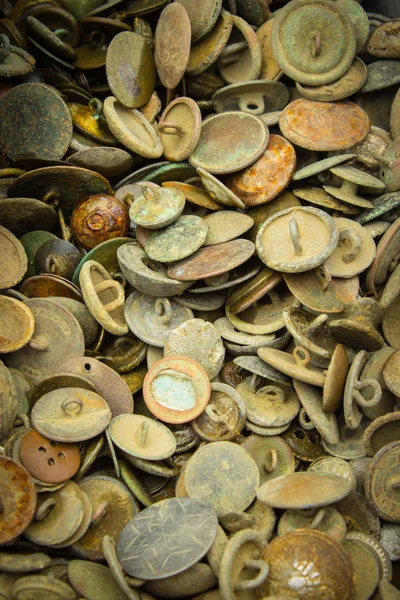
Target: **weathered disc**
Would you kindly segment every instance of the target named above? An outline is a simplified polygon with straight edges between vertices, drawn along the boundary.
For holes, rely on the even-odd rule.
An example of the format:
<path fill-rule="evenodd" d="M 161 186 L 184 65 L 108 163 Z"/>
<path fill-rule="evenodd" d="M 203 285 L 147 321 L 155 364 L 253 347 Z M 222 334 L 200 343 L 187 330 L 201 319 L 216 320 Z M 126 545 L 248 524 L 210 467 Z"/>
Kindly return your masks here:
<path fill-rule="evenodd" d="M 0 224 L 19 236 L 23 235 L 34 230 L 40 225 L 41 230 L 53 232 L 57 230 L 58 224 L 58 217 L 55 209 L 51 206 L 39 200 L 31 198 L 2 198 L 0 201 Z"/>
<path fill-rule="evenodd" d="M 27 270 L 28 266 L 28 260 L 24 248 L 21 243 L 9 230 L 4 227 L 0 226 L 0 289 L 6 289 L 14 286 L 21 281 Z"/>
<path fill-rule="evenodd" d="M 293 143 L 303 148 L 310 150 L 324 151 L 343 150 L 351 147 L 365 138 L 370 128 L 370 121 L 366 112 L 354 103 L 347 100 L 333 103 L 327 102 L 316 102 L 306 99 L 298 99 L 288 105 L 283 111 L 279 121 L 279 125 L 283 135 Z"/>
<path fill-rule="evenodd" d="M 211 277 L 225 273 L 233 269 L 247 261 L 254 253 L 254 244 L 248 240 L 242 239 L 237 239 L 217 245 L 201 248 L 191 256 L 168 268 L 168 275 L 173 279 L 180 281 L 194 281 Z"/>
<path fill-rule="evenodd" d="M 68 149 L 72 136 L 72 121 L 67 106 L 57 93 L 46 85 L 35 83 L 28 83 L 15 86 L 0 100 L 0 140 L 7 155 L 14 160 L 26 156 L 38 158 L 61 159 Z"/>
<path fill-rule="evenodd" d="M 228 41 L 233 25 L 233 16 L 227 11 L 221 8 L 221 12 L 212 30 L 200 41 L 191 45 L 188 64 L 186 70 L 187 75 L 194 76 L 204 73 L 211 65 L 215 63 Z"/>
<path fill-rule="evenodd" d="M 203 245 L 207 237 L 208 227 L 206 223 L 202 218 L 196 216 L 186 215 L 178 218 L 174 223 L 163 229 L 152 232 L 145 243 L 145 250 L 148 256 L 153 260 L 161 262 L 175 262 L 190 256 Z"/>
<path fill-rule="evenodd" d="M 157 503 L 145 509 L 138 515 L 131 520 L 121 533 L 117 543 L 117 554 L 123 568 L 131 576 L 148 580 L 161 579 L 181 572 L 198 562 L 208 551 L 214 541 L 217 532 L 218 522 L 215 512 L 208 504 L 192 498 L 171 498 Z"/>
<path fill-rule="evenodd" d="M 356 51 L 356 38 L 354 28 L 343 12 L 336 4 L 322 0 L 294 0 L 287 5 L 276 15 L 272 35 L 272 42 L 274 55 L 279 65 L 286 75 L 301 83 L 311 85 L 322 85 L 336 80 L 346 72 L 353 61 Z"/>
<path fill-rule="evenodd" d="M 211 116 L 203 122 L 199 142 L 189 159 L 190 164 L 196 167 L 200 167 L 211 173 L 218 174 L 232 173 L 248 166 L 260 157 L 267 147 L 269 139 L 269 131 L 257 116 L 239 112 L 226 112 Z"/>
<path fill-rule="evenodd" d="M 191 27 L 191 36 L 193 43 L 204 37 L 213 27 L 220 13 L 222 5 L 222 0 L 204 0 L 200 3 L 195 0 L 178 0 L 179 4 L 184 6 L 189 16 Z"/>
<path fill-rule="evenodd" d="M 117 34 L 112 40 L 107 50 L 106 69 L 107 79 L 112 95 L 127 108 L 139 108 L 148 102 L 154 90 L 156 77 L 156 72 L 153 54 L 151 47 L 145 38 L 133 32 L 125 31 Z"/>
<path fill-rule="evenodd" d="M 356 57 L 348 71 L 337 80 L 331 83 L 319 86 L 306 86 L 296 82 L 296 87 L 301 94 L 306 98 L 317 101 L 324 101 L 331 102 L 345 99 L 356 93 L 365 83 L 367 79 L 367 67 L 360 58 Z"/>
<path fill-rule="evenodd" d="M 172 90 L 176 88 L 184 75 L 189 59 L 191 39 L 191 23 L 188 12 L 185 7 L 185 2 L 174 2 L 164 8 L 158 20 L 155 32 L 155 63 L 157 68 L 157 72 L 163 86 Z"/>
<path fill-rule="evenodd" d="M 2 545 L 8 542 L 14 541 L 26 528 L 32 520 L 35 512 L 37 497 L 34 483 L 28 472 L 23 466 L 4 456 L 0 456 L 0 486 L 3 508 L 0 518 L 0 542 Z"/>

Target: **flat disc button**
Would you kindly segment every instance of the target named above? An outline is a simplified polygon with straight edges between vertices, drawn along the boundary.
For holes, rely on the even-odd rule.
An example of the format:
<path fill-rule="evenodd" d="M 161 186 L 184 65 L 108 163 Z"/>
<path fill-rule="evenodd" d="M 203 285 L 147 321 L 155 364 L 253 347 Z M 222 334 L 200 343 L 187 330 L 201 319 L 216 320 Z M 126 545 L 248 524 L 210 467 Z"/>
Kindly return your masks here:
<path fill-rule="evenodd" d="M 48 483 L 61 483 L 73 477 L 79 469 L 80 463 L 80 454 L 78 444 L 59 443 L 51 441 L 32 429 L 23 436 L 20 448 L 20 457 L 23 464 L 28 470 L 32 476 L 41 481 Z"/>

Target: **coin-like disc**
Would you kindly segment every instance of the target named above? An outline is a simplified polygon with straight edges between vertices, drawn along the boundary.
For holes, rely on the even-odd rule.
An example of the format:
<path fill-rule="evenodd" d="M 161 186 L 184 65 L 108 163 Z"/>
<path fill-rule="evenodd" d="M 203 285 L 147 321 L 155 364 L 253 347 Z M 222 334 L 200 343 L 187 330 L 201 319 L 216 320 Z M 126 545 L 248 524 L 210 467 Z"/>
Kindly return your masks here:
<path fill-rule="evenodd" d="M 198 562 L 207 552 L 214 541 L 217 532 L 218 522 L 215 512 L 209 505 L 191 498 L 170 498 L 157 503 L 143 510 L 130 521 L 123 530 L 118 540 L 117 547 L 117 554 L 123 568 L 131 576 L 148 580 L 162 579 L 181 572 Z"/>

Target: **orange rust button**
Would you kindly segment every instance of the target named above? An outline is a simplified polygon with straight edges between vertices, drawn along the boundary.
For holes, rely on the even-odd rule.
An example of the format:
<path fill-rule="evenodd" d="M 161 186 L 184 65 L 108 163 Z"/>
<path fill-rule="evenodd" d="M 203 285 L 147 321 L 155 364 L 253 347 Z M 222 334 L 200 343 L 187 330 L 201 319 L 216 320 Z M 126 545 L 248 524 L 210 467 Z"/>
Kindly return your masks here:
<path fill-rule="evenodd" d="M 350 101 L 326 102 L 318 102 L 301 98 L 290 103 L 282 112 L 279 122 L 279 126 L 283 135 L 293 143 L 308 150 L 325 151 L 343 150 L 349 148 L 362 141 L 370 131 L 370 121 L 368 115 L 361 107 Z"/>
<path fill-rule="evenodd" d="M 127 236 L 129 226 L 129 220 L 128 213 L 124 206 L 117 200 L 111 196 L 104 194 L 95 194 L 83 202 L 74 210 L 71 221 L 71 225 L 74 237 L 87 249 L 91 249 L 103 242 L 114 238 Z"/>
<path fill-rule="evenodd" d="M 23 437 L 20 448 L 20 459 L 32 476 L 41 481 L 48 483 L 61 483 L 73 477 L 78 471 L 80 464 L 80 454 L 78 444 L 72 443 L 63 443 L 52 441 L 43 436 L 33 429 L 30 429 Z"/>
<path fill-rule="evenodd" d="M 0 545 L 12 541 L 23 532 L 32 520 L 35 512 L 37 498 L 34 483 L 26 469 L 23 466 L 4 456 L 0 456 L 0 496 L 1 500 L 0 507 Z"/>
<path fill-rule="evenodd" d="M 227 181 L 227 187 L 234 193 L 248 206 L 255 206 L 269 202 L 281 193 L 288 185 L 296 168 L 296 156 L 295 151 L 291 143 L 280 135 L 272 134 L 270 137 L 268 147 L 262 156 L 254 163 L 239 173 L 231 175 Z"/>

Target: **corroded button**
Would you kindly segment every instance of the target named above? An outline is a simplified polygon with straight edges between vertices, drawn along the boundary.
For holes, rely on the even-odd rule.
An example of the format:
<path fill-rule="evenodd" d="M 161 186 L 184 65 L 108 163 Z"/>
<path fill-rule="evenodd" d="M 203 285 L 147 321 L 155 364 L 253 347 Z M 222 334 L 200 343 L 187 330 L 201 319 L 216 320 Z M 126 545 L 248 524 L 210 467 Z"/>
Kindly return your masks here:
<path fill-rule="evenodd" d="M 48 483 L 61 483 L 73 477 L 80 467 L 80 457 L 79 446 L 76 444 L 68 444 L 51 441 L 32 429 L 23 436 L 20 447 L 20 457 L 23 464 L 35 478 Z"/>
<path fill-rule="evenodd" d="M 0 341 L 0 354 L 17 351 L 29 342 L 34 332 L 34 317 L 32 312 L 28 306 L 22 302 L 11 297 L 0 295 L 0 328 L 1 332 Z"/>
<path fill-rule="evenodd" d="M 310 364 L 311 357 L 309 351 L 305 348 L 301 346 L 297 346 L 293 351 L 293 355 L 274 348 L 260 348 L 257 352 L 258 356 L 268 364 L 288 375 L 294 378 L 318 387 L 323 387 L 325 382 L 325 375 L 322 369 L 316 368 Z"/>
<path fill-rule="evenodd" d="M 373 458 L 368 468 L 364 481 L 364 489 L 369 503 L 375 512 L 385 521 L 398 523 L 400 520 L 400 442 L 396 441 L 388 444 L 381 448 Z"/>
<path fill-rule="evenodd" d="M 129 210 L 129 215 L 133 222 L 144 228 L 151 229 L 157 229 L 162 228 L 174 222 L 180 216 L 184 209 L 185 205 L 185 197 L 181 190 L 167 187 L 154 188 L 144 184 L 142 187 L 142 194 L 136 197 Z"/>
<path fill-rule="evenodd" d="M 96 393 L 80 388 L 63 388 L 45 394 L 37 401 L 32 410 L 32 422 L 37 431 L 43 435 L 53 440 L 63 442 L 75 442 L 89 439 L 104 431 L 111 419 L 111 411 L 104 399 Z"/>
<path fill-rule="evenodd" d="M 247 414 L 247 419 L 257 425 L 264 427 L 281 427 L 290 423 L 297 415 L 300 409 L 300 404 L 298 399 L 292 388 L 278 385 L 271 384 L 263 385 L 258 389 L 252 377 L 248 377 L 243 382 L 238 385 L 237 390 L 242 396 L 246 404 Z"/>
<path fill-rule="evenodd" d="M 126 321 L 132 332 L 142 340 L 153 346 L 163 348 L 166 340 L 170 332 L 187 320 L 193 318 L 193 314 L 191 310 L 183 306 L 179 302 L 165 298 L 156 298 L 142 294 L 136 291 L 131 294 L 127 298 L 124 309 Z"/>
<path fill-rule="evenodd" d="M 60 239 L 49 239 L 42 244 L 35 254 L 34 264 L 36 273 L 49 273 L 57 275 L 66 279 L 72 279 L 75 270 L 81 260 L 82 256 L 78 249 L 68 241 Z"/>
<path fill-rule="evenodd" d="M 30 597 L 45 597 L 50 599 L 71 600 L 75 600 L 75 593 L 71 586 L 65 582 L 50 576 L 38 575 L 31 575 L 22 577 L 15 582 L 12 589 L 13 597 L 16 600 L 23 600 Z"/>
<path fill-rule="evenodd" d="M 279 212 L 265 221 L 259 230 L 256 240 L 256 247 L 258 255 L 265 264 L 271 268 L 281 272 L 301 272 L 310 270 L 320 265 L 334 252 L 339 240 L 339 234 L 334 220 L 322 210 L 309 207 L 294 207 Z M 278 238 L 280 243 L 275 243 Z"/>
<path fill-rule="evenodd" d="M 109 430 L 112 441 L 124 452 L 130 455 L 149 460 L 162 460 L 171 456 L 176 451 L 176 441 L 174 436 L 168 428 L 161 423 L 147 417 L 140 415 L 120 415 L 112 420 L 109 426 Z"/>
<path fill-rule="evenodd" d="M 202 439 L 209 442 L 218 441 L 230 441 L 235 439 L 241 432 L 246 422 L 246 406 L 240 394 L 230 386 L 223 383 L 211 383 L 211 393 L 209 402 L 204 412 L 191 423 L 196 434 Z"/>
<path fill-rule="evenodd" d="M 186 70 L 187 75 L 192 76 L 199 75 L 203 73 L 217 60 L 227 43 L 233 26 L 233 19 L 230 13 L 222 8 L 219 16 L 212 30 L 200 41 L 191 45 L 188 64 Z M 194 84 L 198 79 L 193 79 Z"/>
<path fill-rule="evenodd" d="M 34 483 L 28 472 L 23 466 L 4 456 L 0 456 L 0 484 L 1 496 L 0 531 L 0 543 L 3 544 L 14 541 L 26 528 L 32 520 L 35 512 L 37 498 Z"/>
<path fill-rule="evenodd" d="M 106 66 L 107 80 L 111 92 L 121 104 L 129 108 L 139 108 L 148 102 L 154 90 L 156 76 L 156 72 L 153 54 L 150 46 L 145 38 L 133 32 L 124 31 L 117 34 L 112 40 L 107 50 Z"/>
<path fill-rule="evenodd" d="M 250 82 L 236 83 L 226 86 L 215 92 L 212 98 L 213 106 L 216 112 L 223 112 L 231 110 L 238 110 L 258 115 L 275 111 L 282 110 L 289 101 L 289 90 L 285 85 L 276 81 L 260 80 Z"/>
<path fill-rule="evenodd" d="M 166 423 L 185 423 L 197 417 L 206 408 L 210 395 L 210 384 L 206 372 L 197 362 L 189 358 L 180 356 L 168 356 L 154 364 L 147 374 L 143 386 L 143 392 L 146 404 L 152 413 Z"/>
<path fill-rule="evenodd" d="M 288 105 L 283 111 L 279 121 L 279 125 L 283 135 L 296 145 L 310 150 L 325 151 L 341 150 L 349 148 L 362 141 L 369 132 L 370 124 L 369 118 L 366 112 L 354 103 L 347 100 L 333 103 L 325 102 L 316 102 L 306 99 L 298 99 Z"/>
<path fill-rule="evenodd" d="M 29 379 L 32 383 L 37 384 L 43 379 L 57 371 L 67 358 L 83 356 L 85 348 L 82 330 L 76 318 L 65 307 L 44 298 L 33 298 L 26 301 L 26 305 L 31 309 L 35 320 L 35 328 L 33 336 L 27 345 L 17 351 L 7 355 L 7 364 L 11 367 L 20 369 Z"/>
<path fill-rule="evenodd" d="M 126 324 L 123 310 L 125 295 L 122 285 L 113 279 L 102 265 L 94 261 L 88 261 L 84 263 L 80 272 L 79 279 L 86 305 L 93 316 L 107 331 L 116 335 L 123 335 L 129 332 Z"/>
<path fill-rule="evenodd" d="M 303 472 L 298 472 L 280 476 L 264 483 L 259 489 L 257 493 L 257 498 L 266 504 L 275 508 L 288 509 L 304 509 L 321 507 L 338 501 L 347 496 L 351 489 L 350 483 L 341 477 L 336 475 L 323 473 Z"/>
<path fill-rule="evenodd" d="M 337 510 L 331 507 L 323 507 L 314 514 L 309 515 L 305 514 L 298 510 L 286 510 L 278 522 L 278 534 L 283 535 L 289 532 L 300 529 L 313 529 L 324 533 L 333 539 L 338 542 L 343 542 L 347 533 L 347 528 L 345 519 Z"/>
<path fill-rule="evenodd" d="M 306 86 L 296 82 L 296 86 L 299 92 L 306 98 L 311 100 L 331 102 L 346 99 L 354 94 L 365 84 L 367 77 L 367 68 L 363 61 L 356 56 L 355 59 L 347 71 L 338 79 L 330 83 L 318 86 Z"/>
<path fill-rule="evenodd" d="M 259 474 L 257 465 L 251 456 L 240 446 L 232 442 L 219 442 L 206 445 L 198 449 L 187 464 L 185 471 L 185 483 L 187 491 L 190 497 L 206 502 L 216 510 L 217 514 L 221 515 L 226 511 L 243 511 L 252 503 L 256 496 L 256 492 L 259 485 Z M 224 469 L 219 468 L 223 460 Z M 240 486 L 237 486 L 237 481 L 240 481 Z"/>
<path fill-rule="evenodd" d="M 185 72 L 189 59 L 191 40 L 191 19 L 192 13 L 189 7 L 190 15 L 186 9 L 184 1 L 166 6 L 163 10 L 158 20 L 155 32 L 155 61 L 158 75 L 164 87 L 172 90 L 176 88 L 180 82 Z"/>
<path fill-rule="evenodd" d="M 109 96 L 104 103 L 104 112 L 109 128 L 118 140 L 129 149 L 141 156 L 149 158 L 158 158 L 162 155 L 163 149 L 158 136 L 151 124 L 141 112 L 136 109 L 130 109 L 119 103 L 115 97 Z"/>
<path fill-rule="evenodd" d="M 181 356 L 188 357 L 200 364 L 206 372 L 210 380 L 216 376 L 221 368 L 225 357 L 225 349 L 221 337 L 213 324 L 202 319 L 188 319 L 171 331 L 166 339 L 164 349 L 164 356 Z"/>
<path fill-rule="evenodd" d="M 268 145 L 269 133 L 262 121 L 257 116 L 239 112 L 226 112 L 211 116 L 202 123 L 200 138 L 196 147 L 189 159 L 190 164 L 196 167 L 200 167 L 213 174 L 222 174 L 235 172 L 250 165 L 262 155 Z"/>
<path fill-rule="evenodd" d="M 118 586 L 111 570 L 105 566 L 97 563 L 75 559 L 70 561 L 68 565 L 68 578 L 76 592 L 80 595 L 82 594 L 88 600 L 97 600 L 101 598 L 101 600 L 125 600 L 128 596 Z M 75 592 L 73 598 L 76 598 Z M 132 590 L 135 595 L 137 594 Z"/>
<path fill-rule="evenodd" d="M 163 148 L 164 157 L 171 161 L 181 161 L 189 157 L 194 150 L 198 142 L 201 130 L 201 114 L 200 109 L 195 101 L 187 97 L 179 97 L 168 104 L 161 116 L 157 126 L 157 130 L 159 134 Z M 173 6 L 179 6 L 176 2 Z"/>
<path fill-rule="evenodd" d="M 117 200 L 114 197 L 103 194 L 94 194 L 75 208 L 71 218 L 71 228 L 74 236 L 81 244 L 85 248 L 89 250 L 101 243 L 110 239 L 127 236 L 129 225 L 128 214 L 126 208 Z"/>
<path fill-rule="evenodd" d="M 157 503 L 143 510 L 129 522 L 120 534 L 117 544 L 117 552 L 118 558 L 124 570 L 133 577 L 149 580 L 160 579 L 182 572 L 200 560 L 208 551 L 213 543 L 217 533 L 218 521 L 214 510 L 206 503 L 190 498 L 171 498 Z"/>
<path fill-rule="evenodd" d="M 200 175 L 201 181 L 212 200 L 210 201 L 214 204 L 208 207 L 214 210 L 222 210 L 221 204 L 224 205 L 245 209 L 245 205 L 240 198 L 221 182 L 218 178 L 199 167 L 196 169 L 198 174 Z"/>
<path fill-rule="evenodd" d="M 350 21 L 338 6 L 324 0 L 296 0 L 289 3 L 277 16 L 274 23 L 272 35 L 272 42 L 274 55 L 279 65 L 286 75 L 303 84 L 318 85 L 329 83 L 336 80 L 344 74 L 350 66 L 356 53 L 356 44 L 355 31 Z M 292 40 L 296 40 L 295 47 Z"/>
<path fill-rule="evenodd" d="M 236 239 L 231 241 L 212 246 L 201 248 L 191 256 L 176 263 L 168 268 L 168 275 L 173 279 L 184 282 L 205 279 L 226 273 L 234 269 L 248 260 L 254 253 L 254 244 L 248 240 L 242 239 Z"/>
<path fill-rule="evenodd" d="M 147 239 L 145 243 L 145 250 L 148 256 L 154 261 L 172 263 L 183 259 L 194 254 L 204 243 L 206 239 L 208 230 L 207 223 L 202 218 L 192 215 L 183 215 L 166 228 L 152 232 Z"/>
<path fill-rule="evenodd" d="M 293 452 L 287 442 L 281 436 L 260 436 L 255 434 L 251 434 L 240 444 L 253 458 L 257 464 L 260 476 L 260 485 L 276 477 L 289 473 L 295 472 L 295 460 Z"/>
<path fill-rule="evenodd" d="M 205 216 L 204 219 L 208 227 L 207 236 L 203 245 L 208 246 L 214 245 L 226 242 L 241 236 L 252 227 L 254 221 L 250 216 L 230 210 L 223 210 Z"/>
<path fill-rule="evenodd" d="M 35 158 L 61 159 L 68 149 L 72 135 L 72 121 L 67 107 L 56 91 L 46 85 L 35 83 L 28 83 L 16 86 L 1 99 L 0 106 L 0 139 L 7 155 L 14 160 L 28 155 Z M 18 120 L 19 126 L 14 126 Z"/>
<path fill-rule="evenodd" d="M 75 555 L 90 560 L 98 561 L 104 559 L 104 555 L 102 547 L 102 542 L 104 535 L 108 535 L 116 542 L 125 525 L 140 511 L 136 500 L 124 483 L 115 478 L 100 474 L 94 474 L 86 477 L 79 481 L 79 488 L 89 499 L 92 509 L 93 517 L 91 525 L 84 535 L 73 543 L 72 548 Z"/>
<path fill-rule="evenodd" d="M 326 268 L 333 277 L 349 278 L 362 272 L 369 267 L 375 257 L 376 251 L 375 243 L 370 234 L 358 223 L 346 218 L 339 218 L 334 220 L 338 228 L 339 234 L 339 242 L 337 247 L 333 253 L 324 264 Z"/>
<path fill-rule="evenodd" d="M 326 590 L 329 589 L 332 600 L 350 600 L 353 596 L 355 577 L 353 566 L 347 553 L 341 544 L 323 533 L 309 528 L 284 534 L 274 539 L 263 552 L 262 557 L 267 563 L 269 567 L 269 576 L 259 589 L 263 596 L 283 595 L 288 594 L 292 597 L 301 597 L 322 600 L 326 597 Z"/>
<path fill-rule="evenodd" d="M 7 229 L 1 226 L 0 227 L 0 289 L 4 289 L 12 287 L 21 281 L 28 268 L 28 260 L 23 246 L 17 238 Z"/>
<path fill-rule="evenodd" d="M 260 42 L 250 24 L 240 17 L 234 14 L 233 19 L 233 29 L 227 45 L 220 54 L 218 61 L 218 70 L 224 80 L 227 84 L 232 84 L 245 81 L 253 81 L 258 79 L 261 70 L 262 56 Z"/>
<path fill-rule="evenodd" d="M 262 156 L 243 171 L 229 177 L 227 181 L 227 187 L 243 201 L 246 206 L 255 206 L 271 201 L 287 187 L 296 168 L 296 156 L 295 151 L 291 143 L 280 135 L 272 134 L 270 137 L 267 149 Z"/>
<path fill-rule="evenodd" d="M 294 380 L 294 387 L 299 398 L 304 410 L 299 414 L 299 422 L 305 427 L 309 427 L 314 426 L 323 438 L 329 443 L 334 444 L 339 441 L 339 435 L 337 423 L 335 415 L 331 413 L 327 413 L 323 410 L 322 395 L 321 391 L 316 387 L 301 381 Z"/>

